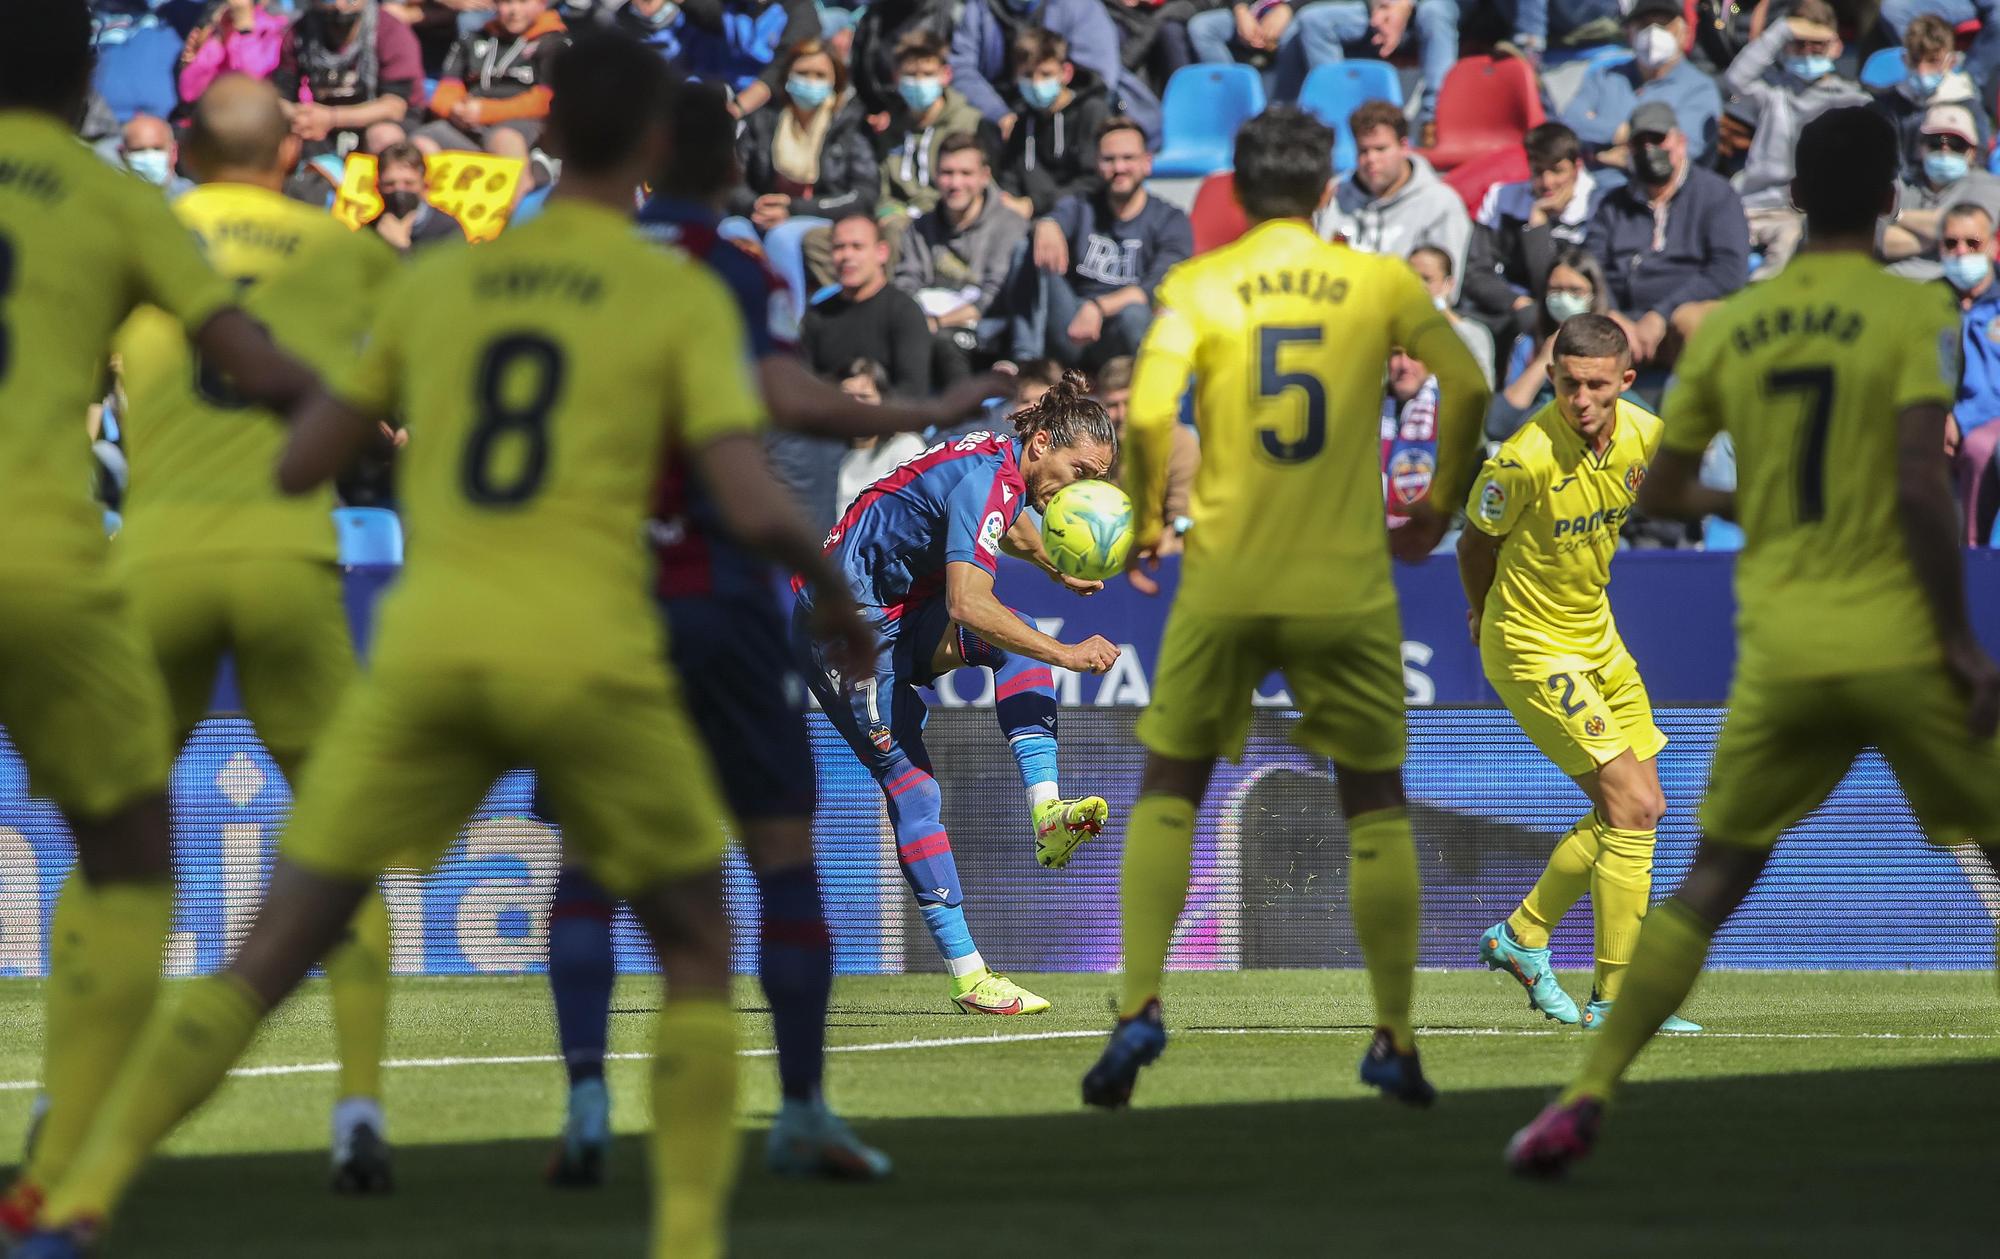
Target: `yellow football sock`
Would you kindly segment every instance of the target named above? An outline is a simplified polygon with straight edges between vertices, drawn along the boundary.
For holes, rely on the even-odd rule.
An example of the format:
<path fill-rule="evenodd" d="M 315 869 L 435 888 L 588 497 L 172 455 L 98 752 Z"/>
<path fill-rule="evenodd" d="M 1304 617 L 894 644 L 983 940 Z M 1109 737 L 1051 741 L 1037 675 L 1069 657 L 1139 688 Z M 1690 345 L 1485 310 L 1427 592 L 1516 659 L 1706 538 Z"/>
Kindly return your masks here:
<path fill-rule="evenodd" d="M 1122 863 L 1121 898 L 1124 971 L 1121 1017 L 1135 1016 L 1158 992 L 1175 925 L 1185 901 L 1191 868 L 1195 803 L 1175 795 L 1153 794 L 1138 799 L 1128 820 Z"/>
<path fill-rule="evenodd" d="M 1714 929 L 1677 900 L 1669 900 L 1644 926 L 1615 1011 L 1593 1037 L 1583 1070 L 1562 1097 L 1564 1103 L 1585 1095 L 1607 1100 L 1625 1071 L 1665 1020 L 1679 1008 L 1699 977 Z"/>
<path fill-rule="evenodd" d="M 1552 929 L 1590 887 L 1590 875 L 1599 850 L 1598 823 L 1594 812 L 1579 820 L 1556 846 L 1542 875 L 1507 921 L 1512 936 L 1523 948 L 1546 949 Z"/>
<path fill-rule="evenodd" d="M 265 1011 L 261 1002 L 235 977 L 226 973 L 180 983 L 155 1009 L 101 1106 L 89 1134 L 67 1175 L 52 1188 L 42 1217 L 52 1228 L 107 1217 L 147 1158 L 175 1125 L 215 1091 L 252 1039 Z"/>
<path fill-rule="evenodd" d="M 323 967 L 329 982 L 339 1063 L 338 1098 L 381 1098 L 381 1065 L 385 1047 L 388 1011 L 391 947 L 389 914 L 379 889 L 371 891 L 359 908 L 344 938 L 327 957 Z"/>
<path fill-rule="evenodd" d="M 170 882 L 92 884 L 74 870 L 61 890 L 51 927 L 50 975 L 46 990 L 43 1085 L 49 1106 L 23 1177 L 45 1189 L 61 1180 L 81 1145 L 102 1100 L 146 1022 L 158 992 L 164 943 L 171 923 L 173 894 Z"/>
<path fill-rule="evenodd" d="M 737 1082 L 735 1014 L 728 1001 L 717 997 L 670 996 L 658 1018 L 652 1074 L 653 1153 L 655 1222 L 651 1253 L 659 1259 L 717 1259 L 726 1252 L 728 1202 L 736 1171 L 735 1101 Z"/>
<path fill-rule="evenodd" d="M 1649 906 L 1652 878 L 1652 859 L 1657 834 L 1652 830 L 1638 831 L 1599 826 L 1600 848 L 1591 876 L 1595 938 L 1595 992 L 1600 1001 L 1614 1001 L 1618 996 Z"/>
<path fill-rule="evenodd" d="M 1418 945 L 1420 886 L 1412 833 L 1406 810 L 1399 806 L 1350 818 L 1349 904 L 1352 920 L 1369 975 L 1375 1003 L 1377 1025 L 1389 1029 L 1399 1053 L 1414 1050 L 1411 1004 Z"/>

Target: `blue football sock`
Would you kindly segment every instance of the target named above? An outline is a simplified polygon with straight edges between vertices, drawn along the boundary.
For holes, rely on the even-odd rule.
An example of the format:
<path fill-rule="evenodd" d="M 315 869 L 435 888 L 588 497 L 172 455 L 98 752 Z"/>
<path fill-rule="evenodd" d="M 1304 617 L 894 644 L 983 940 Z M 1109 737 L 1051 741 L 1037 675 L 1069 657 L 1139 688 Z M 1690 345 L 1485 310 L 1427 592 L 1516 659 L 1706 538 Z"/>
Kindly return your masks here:
<path fill-rule="evenodd" d="M 899 759 L 884 776 L 883 787 L 896 837 L 899 865 L 917 900 L 939 950 L 955 977 L 975 972 L 984 968 L 961 908 L 962 895 L 953 853 L 941 819 L 941 794 L 930 772 Z"/>
<path fill-rule="evenodd" d="M 548 925 L 548 970 L 562 1054 L 571 1083 L 602 1076 L 615 971 L 612 946 L 612 921 L 617 904 L 589 875 L 579 870 L 561 870 Z"/>
<path fill-rule="evenodd" d="M 760 979 L 772 1012 L 781 1087 L 784 1098 L 809 1101 L 819 1097 L 823 1072 L 825 1024 L 832 979 L 832 954 L 815 867 L 809 864 L 757 876 L 762 905 L 762 924 L 759 959 Z"/>
<path fill-rule="evenodd" d="M 995 712 L 1032 802 L 1059 796 L 1057 752 L 1057 701 L 1050 667 L 1038 661 L 1000 649 L 961 627 L 958 631 L 961 656 L 970 664 L 991 668 L 994 676 Z M 1015 615 L 1032 627 L 1032 619 L 1016 610 Z"/>

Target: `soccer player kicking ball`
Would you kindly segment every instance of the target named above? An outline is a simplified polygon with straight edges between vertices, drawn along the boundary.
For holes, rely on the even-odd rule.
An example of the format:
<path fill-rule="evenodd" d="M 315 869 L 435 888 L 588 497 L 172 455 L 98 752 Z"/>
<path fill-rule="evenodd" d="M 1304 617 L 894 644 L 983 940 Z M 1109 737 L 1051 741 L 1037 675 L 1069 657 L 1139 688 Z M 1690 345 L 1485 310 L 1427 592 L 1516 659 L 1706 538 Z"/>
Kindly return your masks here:
<path fill-rule="evenodd" d="M 253 408 L 191 352 L 177 324 L 162 311 L 148 307 L 130 320 L 119 341 L 126 398 L 125 440 L 135 473 L 114 558 L 130 587 L 137 618 L 166 682 L 176 737 L 183 743 L 207 712 L 223 655 L 232 655 L 245 711 L 289 783 L 296 783 L 307 754 L 356 671 L 336 558 L 331 485 L 309 496 L 285 497 L 272 482 L 271 469 L 286 442 L 286 430 L 270 412 Z M 248 309 L 324 374 L 351 367 L 380 295 L 399 266 L 395 252 L 372 233 L 352 233 L 324 213 L 281 195 L 299 152 L 275 90 L 264 82 L 233 74 L 216 80 L 194 108 L 186 150 L 201 185 L 173 202 L 174 213 L 208 245 L 210 261 L 237 284 Z M 340 1068 L 332 1137 L 333 1187 L 344 1192 L 381 1192 L 392 1186 L 379 1088 L 387 1020 L 390 943 L 388 912 L 379 894 L 368 896 L 344 942 L 326 959 Z"/>
<path fill-rule="evenodd" d="M 0 0 L 0 231 L 0 554 L 0 720 L 26 765 L 31 791 L 54 802 L 74 834 L 78 858 L 59 896 L 51 928 L 42 1082 L 48 1106 L 26 1166 L 0 1202 L 0 1233 L 15 1235 L 32 1224 L 44 1188 L 62 1177 L 154 1001 L 172 912 L 171 852 L 165 789 L 174 749 L 165 687 L 108 553 L 81 419 L 103 392 L 104 367 L 118 326 L 143 301 L 158 305 L 247 399 L 279 411 L 291 408 L 316 387 L 311 371 L 282 352 L 238 306 L 233 287 L 209 268 L 194 239 L 153 188 L 109 167 L 76 138 L 92 70 L 90 7 L 82 0 Z"/>
<path fill-rule="evenodd" d="M 1528 736 L 1584 792 L 1595 808 L 1561 840 L 1544 873 L 1510 918 L 1485 932 L 1479 951 L 1486 966 L 1512 974 L 1527 989 L 1530 1007 L 1559 1022 L 1598 1029 L 1615 1000 L 1649 901 L 1656 825 L 1666 809 L 1655 760 L 1668 739 L 1657 727 L 1637 666 L 1619 638 L 1607 595 L 1610 561 L 1659 439 L 1660 419 L 1619 396 L 1634 380 L 1629 344 L 1615 321 L 1583 314 L 1564 322 L 1554 341 L 1552 376 L 1556 395 L 1488 460 L 1474 483 L 1457 552 L 1471 631 L 1489 681 Z M 1596 970 L 1591 1000 L 1581 1016 L 1550 968 L 1549 933 L 1587 889 L 1594 904 Z M 1667 1030 L 1697 1032 L 1695 1024 L 1673 1018 Z"/>
<path fill-rule="evenodd" d="M 1000 550 L 1032 557 L 1034 550 L 1010 539 L 1025 504 L 1042 509 L 1067 484 L 1104 475 L 1116 456 L 1117 436 L 1102 408 L 1085 396 L 1081 375 L 1074 372 L 1013 418 L 1018 437 L 980 431 L 931 448 L 863 491 L 830 533 L 825 551 L 840 573 L 842 591 L 862 606 L 882 640 L 878 658 L 859 672 L 837 669 L 810 627 L 816 605 L 828 592 L 816 583 L 799 583 L 793 642 L 809 685 L 833 724 L 884 792 L 903 872 L 952 977 L 951 999 L 966 1013 L 1022 1015 L 1046 1012 L 1049 1002 L 986 966 L 967 924 L 955 860 L 941 817 L 942 798 L 921 735 L 928 711 L 916 689 L 957 668 L 986 667 L 994 673 L 995 711 L 1028 793 L 1041 865 L 1058 869 L 1102 827 L 1108 808 L 1100 797 L 1062 799 L 1057 780 L 1057 702 L 1050 665 L 1099 674 L 1115 663 L 1119 650 L 1099 635 L 1069 646 L 1041 633 L 1028 617 L 1003 605 L 993 590 Z M 1061 578 L 1070 588 L 1089 594 L 1102 585 Z"/>
<path fill-rule="evenodd" d="M 1959 316 L 1947 290 L 1888 276 L 1871 257 L 1876 222 L 1894 209 L 1899 144 L 1891 126 L 1866 108 L 1844 108 L 1821 114 L 1800 133 L 1791 199 L 1806 214 L 1807 242 L 1781 275 L 1729 298 L 1691 339 L 1667 402 L 1662 449 L 1639 501 L 1642 511 L 1665 517 L 1739 516 L 1747 540 L 1737 568 L 1739 660 L 1702 814 L 1703 838 L 1686 882 L 1644 925 L 1619 1004 L 1571 1087 L 1508 1143 L 1506 1159 L 1517 1174 L 1556 1175 L 1593 1149 L 1604 1110 L 1624 1072 L 1696 982 L 1712 937 L 1754 886 L 1781 834 L 1822 802 L 1866 746 L 1877 746 L 1893 769 L 1918 820 L 1934 843 L 1979 842 L 1991 862 L 2000 857 L 2000 673 L 1972 635 L 1943 432 L 1959 376 Z M 1703 451 L 1719 432 L 1733 435 L 1740 476 L 1735 494 L 1704 489 L 1697 480 Z"/>
<path fill-rule="evenodd" d="M 696 264 L 647 243 L 630 226 L 631 191 L 659 164 L 671 71 L 649 50 L 609 34 L 590 34 L 556 59 L 549 141 L 565 161 L 564 179 L 541 217 L 479 249 L 434 254 L 394 281 L 353 377 L 306 409 L 277 470 L 282 488 L 301 493 L 333 477 L 391 413 L 416 425 L 402 470 L 413 547 L 402 578 L 384 601 L 370 669 L 348 692 L 309 762 L 266 899 L 244 945 L 222 973 L 189 982 L 153 1013 L 100 1108 L 80 1154 L 47 1196 L 41 1233 L 19 1253 L 46 1258 L 80 1253 L 164 1134 L 217 1088 L 262 1021 L 341 935 L 387 858 L 417 848 L 435 857 L 501 773 L 531 767 L 566 821 L 566 841 L 605 886 L 626 897 L 650 935 L 671 986 L 657 1023 L 653 1073 L 655 1256 L 708 1259 L 724 1252 L 727 1194 L 734 1177 L 735 1021 L 729 1001 L 729 937 L 722 901 L 723 805 L 665 663 L 662 623 L 648 596 L 641 535 L 662 449 L 672 440 L 688 451 L 736 537 L 814 575 L 832 575 L 763 461 L 740 321 L 723 287 Z M 868 659 L 874 642 L 847 601 L 822 604 L 822 631 L 840 661 Z M 677 791 L 662 790 L 661 766 L 675 766 Z"/>
<path fill-rule="evenodd" d="M 1081 1086 L 1085 1103 L 1113 1108 L 1129 1101 L 1137 1075 L 1167 1044 L 1159 995 L 1165 958 L 1189 880 L 1196 813 L 1217 756 L 1239 756 L 1250 726 L 1253 690 L 1271 671 L 1281 671 L 1302 713 L 1293 740 L 1334 763 L 1351 842 L 1349 906 L 1373 987 L 1377 1028 L 1359 1070 L 1362 1081 L 1407 1104 L 1428 1105 L 1435 1093 L 1421 1071 L 1410 1014 L 1418 941 L 1419 877 L 1401 775 L 1405 741 L 1400 621 L 1388 557 L 1422 558 L 1442 536 L 1446 517 L 1430 504 L 1456 502 L 1471 472 L 1488 393 L 1479 368 L 1402 259 L 1367 255 L 1318 239 L 1310 219 L 1332 194 L 1332 131 L 1296 108 L 1276 107 L 1243 126 L 1235 142 L 1236 192 L 1254 226 L 1238 241 L 1172 269 L 1157 292 L 1158 312 L 1140 352 L 1127 426 L 1132 500 L 1157 502 L 1182 395 L 1193 375 L 1202 448 L 1179 590 L 1164 635 L 1152 703 L 1137 726 L 1149 754 L 1126 839 L 1122 888 L 1125 976 L 1120 1022 Z M 1410 506 L 1408 523 L 1385 540 L 1379 418 L 1383 367 L 1395 345 L 1431 366 L 1440 387 L 1439 460 L 1429 496 Z M 1135 564 L 1152 560 L 1163 522 L 1145 512 L 1135 544 Z"/>

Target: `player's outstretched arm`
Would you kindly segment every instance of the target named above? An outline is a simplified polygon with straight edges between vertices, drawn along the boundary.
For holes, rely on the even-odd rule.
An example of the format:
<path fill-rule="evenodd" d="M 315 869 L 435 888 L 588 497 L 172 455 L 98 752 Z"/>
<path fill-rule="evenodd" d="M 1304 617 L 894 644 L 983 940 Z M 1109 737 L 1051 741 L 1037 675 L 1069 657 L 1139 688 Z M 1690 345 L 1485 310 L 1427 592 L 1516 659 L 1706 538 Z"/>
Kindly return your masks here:
<path fill-rule="evenodd" d="M 1700 482 L 1702 455 L 1663 447 L 1657 454 L 1639 491 L 1637 506 L 1642 513 L 1653 518 L 1698 521 L 1712 515 L 1727 520 L 1735 519 L 1735 496 L 1733 492 L 1710 488 Z"/>
<path fill-rule="evenodd" d="M 339 475 L 350 464 L 362 448 L 382 431 L 381 422 L 369 412 L 349 405 L 317 385 L 298 407 L 287 446 L 281 455 L 276 472 L 279 491 L 289 495 L 304 494 Z"/>
<path fill-rule="evenodd" d="M 276 344 L 265 327 L 239 308 L 229 307 L 215 313 L 191 337 L 204 360 L 217 366 L 243 396 L 296 421 L 304 404 L 319 387 L 320 381 L 311 368 Z"/>
<path fill-rule="evenodd" d="M 1117 660 L 1118 649 L 1099 635 L 1073 646 L 1066 645 L 1027 624 L 1000 602 L 994 591 L 994 576 L 979 564 L 955 560 L 946 565 L 946 606 L 950 619 L 998 648 L 1078 672 L 1103 673 Z"/>
<path fill-rule="evenodd" d="M 1912 570 L 1930 611 L 1944 649 L 1946 665 L 1972 695 L 1972 733 L 1989 738 L 2000 723 L 2000 672 L 1978 643 L 1967 611 L 1958 519 L 1946 461 L 1942 455 L 1947 409 L 1940 403 L 1927 403 L 1906 408 L 1898 416 L 1897 515 Z"/>
<path fill-rule="evenodd" d="M 931 400 L 863 403 L 848 396 L 835 385 L 812 374 L 797 357 L 787 354 L 770 354 L 758 362 L 759 386 L 774 424 L 782 428 L 820 436 L 847 439 L 912 432 L 946 426 L 981 414 L 988 399 L 1012 400 L 1018 390 L 1018 378 L 997 372 L 968 378 Z"/>

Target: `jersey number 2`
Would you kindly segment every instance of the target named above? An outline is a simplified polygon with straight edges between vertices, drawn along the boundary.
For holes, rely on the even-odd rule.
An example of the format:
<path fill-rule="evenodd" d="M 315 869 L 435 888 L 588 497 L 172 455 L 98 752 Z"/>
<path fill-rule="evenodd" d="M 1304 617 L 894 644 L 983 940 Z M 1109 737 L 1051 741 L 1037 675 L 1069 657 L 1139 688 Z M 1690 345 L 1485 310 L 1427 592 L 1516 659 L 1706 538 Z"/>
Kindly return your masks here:
<path fill-rule="evenodd" d="M 1320 453 L 1325 446 L 1327 425 L 1327 399 L 1323 382 L 1309 373 L 1281 371 L 1278 363 L 1283 346 L 1295 343 L 1317 348 L 1323 341 L 1322 329 L 1312 326 L 1259 327 L 1258 333 L 1259 363 L 1258 392 L 1260 399 L 1272 399 L 1296 388 L 1305 401 L 1305 431 L 1295 439 L 1286 439 L 1276 427 L 1263 427 L 1258 434 L 1264 453 L 1278 463 L 1306 462 Z"/>
<path fill-rule="evenodd" d="M 1829 430 L 1832 417 L 1835 381 L 1832 367 L 1821 366 L 1772 371 L 1765 377 L 1765 392 L 1769 395 L 1797 395 L 1803 400 L 1806 424 L 1799 443 L 1796 490 L 1797 520 L 1801 523 L 1816 523 L 1825 517 L 1825 478 Z"/>
<path fill-rule="evenodd" d="M 492 341 L 481 358 L 477 381 L 477 415 L 462 458 L 462 482 L 467 499 L 486 506 L 514 506 L 534 496 L 546 474 L 549 450 L 548 423 L 564 382 L 567 367 L 560 348 L 547 338 L 531 334 L 513 334 Z M 508 434 L 519 436 L 519 464 L 508 479 L 502 481 L 493 466 L 496 445 Z M 526 398 L 510 399 L 503 394 L 509 380 L 525 375 L 533 382 Z"/>

